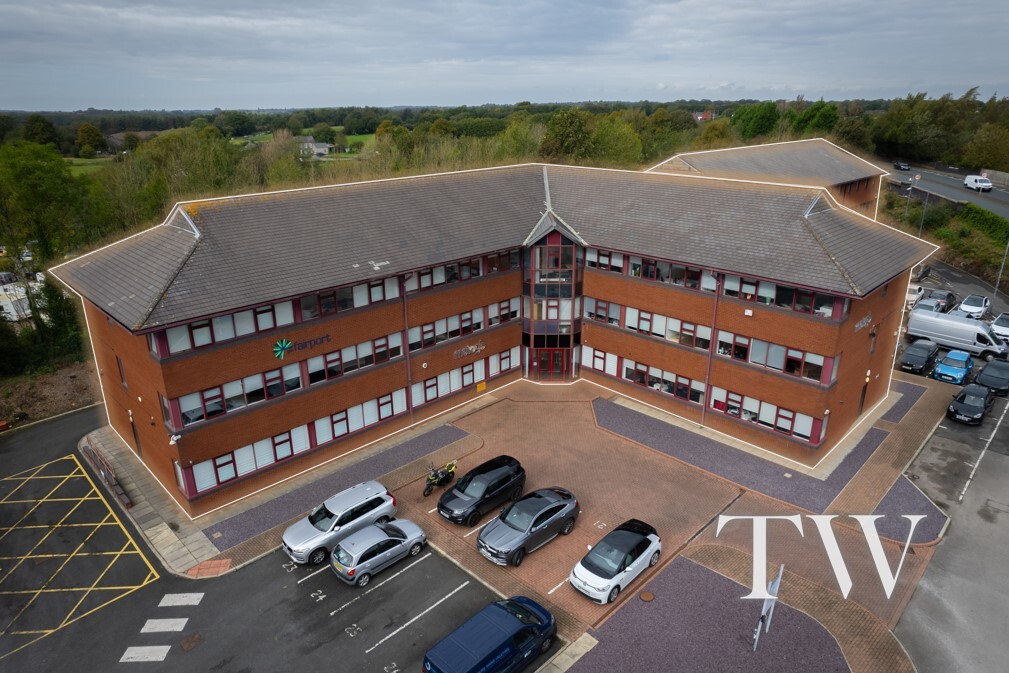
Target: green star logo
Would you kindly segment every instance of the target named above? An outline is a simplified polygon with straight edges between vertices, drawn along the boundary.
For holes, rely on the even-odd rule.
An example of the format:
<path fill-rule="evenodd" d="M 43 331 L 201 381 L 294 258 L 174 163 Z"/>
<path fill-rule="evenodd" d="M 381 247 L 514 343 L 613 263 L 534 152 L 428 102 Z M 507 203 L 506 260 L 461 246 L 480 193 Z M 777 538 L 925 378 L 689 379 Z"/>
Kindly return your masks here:
<path fill-rule="evenodd" d="M 283 360 L 286 354 L 292 347 L 292 343 L 287 339 L 281 339 L 276 342 L 273 348 L 274 357 Z"/>

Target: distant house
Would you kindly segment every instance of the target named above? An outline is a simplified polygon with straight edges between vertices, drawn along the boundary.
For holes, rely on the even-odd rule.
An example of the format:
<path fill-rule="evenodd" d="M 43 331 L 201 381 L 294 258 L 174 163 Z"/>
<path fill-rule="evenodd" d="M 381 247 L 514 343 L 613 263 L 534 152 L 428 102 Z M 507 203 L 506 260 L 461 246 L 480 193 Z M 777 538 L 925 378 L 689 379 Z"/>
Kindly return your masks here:
<path fill-rule="evenodd" d="M 295 136 L 294 139 L 298 145 L 300 154 L 304 156 L 324 156 L 330 153 L 332 146 L 326 143 L 316 142 L 313 136 Z"/>
<path fill-rule="evenodd" d="M 693 114 L 695 121 L 699 122 L 704 121 L 709 121 L 713 120 L 716 116 L 716 114 L 712 112 L 695 112 Z"/>

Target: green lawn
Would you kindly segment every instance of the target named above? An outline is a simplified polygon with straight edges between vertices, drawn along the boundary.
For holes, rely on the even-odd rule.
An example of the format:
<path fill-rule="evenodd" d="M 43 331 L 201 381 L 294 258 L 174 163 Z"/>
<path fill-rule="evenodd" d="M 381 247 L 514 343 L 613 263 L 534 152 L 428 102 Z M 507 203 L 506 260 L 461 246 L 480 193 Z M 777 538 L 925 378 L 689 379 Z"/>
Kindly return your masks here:
<path fill-rule="evenodd" d="M 70 166 L 71 172 L 75 175 L 79 175 L 91 173 L 96 171 L 113 161 L 113 157 L 108 156 L 106 157 L 98 157 L 90 159 L 72 158 L 67 158 L 66 160 Z"/>

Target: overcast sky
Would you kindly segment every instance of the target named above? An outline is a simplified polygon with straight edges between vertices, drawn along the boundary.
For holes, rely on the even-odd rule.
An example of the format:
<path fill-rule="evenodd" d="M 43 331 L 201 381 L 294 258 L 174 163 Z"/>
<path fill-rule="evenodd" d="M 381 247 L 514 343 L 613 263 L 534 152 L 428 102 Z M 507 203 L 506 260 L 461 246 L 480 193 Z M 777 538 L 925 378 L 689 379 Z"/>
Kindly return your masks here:
<path fill-rule="evenodd" d="M 97 0 L 76 3 L 45 0 L 0 1 L 0 110 L 148 109 L 238 109 L 418 105 L 477 105 L 487 103 L 715 99 L 805 99 L 894 98 L 918 92 L 959 95 L 977 85 L 983 98 L 1009 96 L 1009 13 L 998 1 L 975 4 L 937 0 L 687 0 L 672 3 L 643 0 L 400 0 L 290 3 L 258 0 L 162 0 L 154 5 L 135 0 Z"/>

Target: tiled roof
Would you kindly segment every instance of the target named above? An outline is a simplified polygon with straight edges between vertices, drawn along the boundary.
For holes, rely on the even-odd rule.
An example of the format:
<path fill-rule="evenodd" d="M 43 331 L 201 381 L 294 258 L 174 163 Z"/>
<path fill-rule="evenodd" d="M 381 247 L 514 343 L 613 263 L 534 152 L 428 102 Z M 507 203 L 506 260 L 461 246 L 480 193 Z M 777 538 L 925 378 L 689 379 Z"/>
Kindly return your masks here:
<path fill-rule="evenodd" d="M 524 165 L 181 203 L 167 223 L 52 269 L 55 275 L 131 329 L 153 328 L 341 285 L 355 283 L 521 245 L 536 227 L 572 229 L 589 245 L 647 255 L 856 296 L 862 295 L 926 257 L 935 247 L 834 205 L 820 188 L 747 184 L 722 180 L 679 178 L 662 174 L 556 166 Z M 184 219 L 190 218 L 201 235 L 197 238 Z"/>
<path fill-rule="evenodd" d="M 648 172 L 691 174 L 715 177 L 826 187 L 847 183 L 855 180 L 882 175 L 888 172 L 822 139 L 813 139 L 680 154 L 652 168 Z"/>

